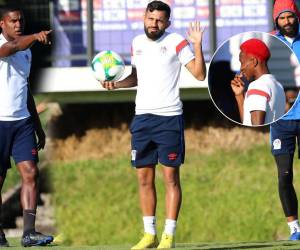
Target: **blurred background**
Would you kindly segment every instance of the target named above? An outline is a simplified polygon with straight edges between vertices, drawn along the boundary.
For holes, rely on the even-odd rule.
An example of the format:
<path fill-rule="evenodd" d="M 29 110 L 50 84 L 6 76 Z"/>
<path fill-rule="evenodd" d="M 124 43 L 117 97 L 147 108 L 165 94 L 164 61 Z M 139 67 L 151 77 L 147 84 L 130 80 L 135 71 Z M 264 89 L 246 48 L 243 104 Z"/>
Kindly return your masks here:
<path fill-rule="evenodd" d="M 149 0 L 58 0 L 50 1 L 18 0 L 17 4 L 23 5 L 27 24 L 27 33 L 37 32 L 42 29 L 53 29 L 52 47 L 43 47 L 37 44 L 32 47 L 35 63 L 32 68 L 31 83 L 47 134 L 47 146 L 41 156 L 41 194 L 38 227 L 42 232 L 53 232 L 64 245 L 90 245 L 125 244 L 129 246 L 137 241 L 142 231 L 142 225 L 135 172 L 130 166 L 130 135 L 128 129 L 134 113 L 135 89 L 106 92 L 91 74 L 90 63 L 97 51 L 109 49 L 117 51 L 129 65 L 131 41 L 134 36 L 143 32 L 143 12 Z M 217 242 L 270 241 L 288 238 L 288 231 L 277 193 L 277 176 L 275 163 L 270 153 L 269 142 L 269 128 L 249 129 L 232 123 L 219 112 L 210 99 L 206 81 L 197 82 L 183 69 L 180 81 L 186 124 L 186 161 L 182 169 L 183 201 L 176 238 L 176 242 Z M 197 19 L 206 28 L 203 47 L 207 66 L 217 47 L 233 35 L 247 31 L 260 31 L 269 32 L 273 30 L 272 11 L 273 0 L 169 0 L 172 10 L 170 31 L 175 31 L 185 36 L 189 21 Z M 18 173 L 13 168 L 8 174 L 4 196 L 5 223 L 7 235 L 20 236 L 22 223 L 18 201 L 19 183 Z M 159 165 L 157 174 L 158 210 L 158 228 L 160 233 L 164 223 L 164 189 Z M 300 164 L 297 160 L 294 175 L 296 180 L 300 178 L 297 168 Z M 0 5 L 12 1 L 0 0 Z"/>

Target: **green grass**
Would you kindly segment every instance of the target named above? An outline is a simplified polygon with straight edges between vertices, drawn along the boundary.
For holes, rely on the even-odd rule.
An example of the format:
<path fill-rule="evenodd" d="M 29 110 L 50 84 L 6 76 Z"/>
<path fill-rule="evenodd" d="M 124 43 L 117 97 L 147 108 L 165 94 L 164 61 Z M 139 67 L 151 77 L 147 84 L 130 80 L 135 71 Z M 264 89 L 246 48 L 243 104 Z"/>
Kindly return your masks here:
<path fill-rule="evenodd" d="M 251 242 L 243 243 L 245 242 L 239 243 L 213 243 L 209 242 L 195 243 L 180 243 L 176 244 L 176 249 L 180 249 L 185 250 L 189 249 L 198 250 L 202 250 L 207 249 L 205 250 L 220 249 L 226 250 L 233 249 L 266 249 L 270 250 L 287 249 L 299 249 L 300 247 L 299 242 L 278 241 L 280 242 Z M 67 249 L 78 250 L 130 250 L 130 245 L 112 245 L 82 246 L 74 246 L 70 247 L 66 246 L 60 246 L 53 244 L 46 247 L 34 247 L 34 249 L 40 250 L 44 249 L 63 250 Z M 13 238 L 9 239 L 10 247 L 6 249 L 19 250 L 24 250 L 24 248 L 20 246 L 19 239 Z"/>
<path fill-rule="evenodd" d="M 12 168 L 8 170 L 6 178 L 2 189 L 2 193 L 4 193 L 8 190 L 13 187 L 18 183 L 20 182 L 20 176 L 18 171 L 16 167 L 12 161 Z"/>
<path fill-rule="evenodd" d="M 239 151 L 218 151 L 211 155 L 193 154 L 188 154 L 184 165 L 181 170 L 183 193 L 183 201 L 176 236 L 176 242 L 238 242 L 273 241 L 279 239 L 286 239 L 289 233 L 280 204 L 277 191 L 277 176 L 275 163 L 270 153 L 268 145 L 262 145 L 243 152 Z M 143 229 L 139 205 L 137 184 L 135 170 L 130 167 L 128 156 L 122 155 L 115 159 L 107 159 L 99 161 L 90 161 L 76 162 L 67 164 L 59 163 L 49 167 L 54 190 L 53 197 L 55 207 L 58 232 L 64 234 L 66 245 L 130 245 L 136 242 L 141 235 Z M 160 167 L 158 167 L 156 183 L 157 183 L 158 203 L 157 212 L 158 230 L 161 234 L 164 221 L 164 189 Z M 295 161 L 295 179 L 299 181 L 300 175 L 298 171 L 299 161 Z"/>

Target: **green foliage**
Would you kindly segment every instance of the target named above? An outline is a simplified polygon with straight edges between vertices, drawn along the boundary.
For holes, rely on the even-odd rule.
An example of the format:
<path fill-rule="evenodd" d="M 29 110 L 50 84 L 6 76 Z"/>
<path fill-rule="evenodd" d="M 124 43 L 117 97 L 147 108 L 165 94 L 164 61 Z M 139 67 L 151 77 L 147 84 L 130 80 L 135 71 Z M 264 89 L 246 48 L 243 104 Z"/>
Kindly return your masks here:
<path fill-rule="evenodd" d="M 4 193 L 9 189 L 13 187 L 18 183 L 20 182 L 20 176 L 18 171 L 15 165 L 12 160 L 11 165 L 12 163 L 12 168 L 7 171 L 7 175 L 3 186 L 2 193 Z"/>
<path fill-rule="evenodd" d="M 176 236 L 176 242 L 212 242 L 269 241 L 287 238 L 289 233 L 280 204 L 277 189 L 277 175 L 275 163 L 268 145 L 262 145 L 243 152 L 239 151 L 218 151 L 210 155 L 194 154 L 187 154 L 186 162 L 181 169 L 181 176 L 183 192 L 183 201 Z M 135 244 L 141 235 L 143 228 L 139 206 L 137 183 L 135 170 L 130 167 L 129 158 L 125 154 L 116 159 L 107 159 L 100 161 L 86 161 L 67 164 L 60 163 L 52 165 L 49 169 L 51 174 L 54 192 L 54 199 L 58 231 L 65 236 L 67 244 L 79 245 L 114 244 Z M 158 231 L 162 232 L 164 221 L 164 189 L 161 171 L 161 166 L 158 166 L 156 179 L 158 199 L 157 215 Z M 295 161 L 295 179 L 299 180 L 300 176 L 298 171 L 299 161 Z"/>

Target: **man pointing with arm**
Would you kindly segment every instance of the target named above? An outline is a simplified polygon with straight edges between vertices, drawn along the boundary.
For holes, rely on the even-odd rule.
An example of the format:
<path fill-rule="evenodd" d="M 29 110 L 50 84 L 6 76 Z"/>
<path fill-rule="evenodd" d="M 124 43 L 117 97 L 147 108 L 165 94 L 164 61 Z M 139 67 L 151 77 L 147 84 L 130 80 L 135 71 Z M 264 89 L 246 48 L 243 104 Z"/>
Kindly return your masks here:
<path fill-rule="evenodd" d="M 13 158 L 22 178 L 21 197 L 20 197 L 23 210 L 24 227 L 21 244 L 25 246 L 46 245 L 53 241 L 53 237 L 41 234 L 35 231 L 35 222 L 37 203 L 37 188 L 38 170 L 37 166 L 38 158 L 38 150 L 44 148 L 45 142 L 45 134 L 42 128 L 35 106 L 34 100 L 29 88 L 27 80 L 29 76 L 31 64 L 31 53 L 29 48 L 35 43 L 49 44 L 48 35 L 51 31 L 42 31 L 38 33 L 29 35 L 23 35 L 25 21 L 22 10 L 14 6 L 7 6 L 0 9 L 0 25 L 2 32 L 0 35 L 0 191 L 6 178 L 7 171 L 11 166 L 9 157 Z M 0 246 L 9 246 L 1 226 L 0 231 Z"/>

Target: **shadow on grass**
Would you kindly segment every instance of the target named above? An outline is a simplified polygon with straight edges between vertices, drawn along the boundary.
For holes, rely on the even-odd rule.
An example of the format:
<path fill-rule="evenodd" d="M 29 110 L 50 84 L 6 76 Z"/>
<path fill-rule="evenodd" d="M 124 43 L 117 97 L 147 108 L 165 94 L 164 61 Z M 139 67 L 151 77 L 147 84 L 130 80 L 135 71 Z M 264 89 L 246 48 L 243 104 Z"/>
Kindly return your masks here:
<path fill-rule="evenodd" d="M 176 245 L 176 249 L 181 249 L 200 250 L 198 249 L 205 250 L 211 250 L 216 249 L 220 250 L 241 249 L 265 249 L 263 248 L 272 249 L 300 249 L 299 243 L 297 242 L 288 242 L 284 241 L 280 242 L 281 241 L 277 242 L 256 243 L 252 243 L 246 242 L 240 243 L 222 244 L 222 243 L 217 245 L 213 243 L 209 244 L 205 243 L 205 244 L 198 243 L 200 244 L 178 244 Z"/>

